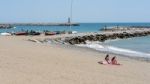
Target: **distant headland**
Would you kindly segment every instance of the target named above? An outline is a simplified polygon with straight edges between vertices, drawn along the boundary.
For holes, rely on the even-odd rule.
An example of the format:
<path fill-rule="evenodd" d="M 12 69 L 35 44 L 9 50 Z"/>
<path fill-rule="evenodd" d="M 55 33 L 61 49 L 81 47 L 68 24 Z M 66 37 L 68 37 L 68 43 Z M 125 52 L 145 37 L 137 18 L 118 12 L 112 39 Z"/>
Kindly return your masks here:
<path fill-rule="evenodd" d="M 0 24 L 0 29 L 8 29 L 14 27 L 12 25 L 8 24 Z"/>
<path fill-rule="evenodd" d="M 69 25 L 74 26 L 79 26 L 79 23 L 15 23 L 10 25 L 16 25 L 14 26 L 19 25 L 23 25 L 36 26 L 71 26 Z"/>

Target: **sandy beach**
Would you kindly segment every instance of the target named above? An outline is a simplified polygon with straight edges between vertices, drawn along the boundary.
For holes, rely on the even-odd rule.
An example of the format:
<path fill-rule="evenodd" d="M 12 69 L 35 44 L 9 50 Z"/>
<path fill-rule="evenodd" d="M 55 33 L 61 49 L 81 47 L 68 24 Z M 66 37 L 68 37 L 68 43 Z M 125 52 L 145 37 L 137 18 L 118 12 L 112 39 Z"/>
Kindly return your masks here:
<path fill-rule="evenodd" d="M 43 36 L 39 37 L 21 36 L 0 36 L 0 82 L 3 84 L 149 84 L 150 80 L 150 63 L 144 61 L 140 61 L 132 59 L 130 59 L 126 57 L 117 56 L 119 61 L 122 65 L 121 66 L 105 65 L 101 65 L 96 62 L 98 62 L 104 59 L 104 58 L 106 54 L 90 50 L 91 49 L 80 48 L 72 46 L 64 46 L 53 44 L 43 44 L 26 41 L 29 39 L 40 38 L 46 38 Z"/>

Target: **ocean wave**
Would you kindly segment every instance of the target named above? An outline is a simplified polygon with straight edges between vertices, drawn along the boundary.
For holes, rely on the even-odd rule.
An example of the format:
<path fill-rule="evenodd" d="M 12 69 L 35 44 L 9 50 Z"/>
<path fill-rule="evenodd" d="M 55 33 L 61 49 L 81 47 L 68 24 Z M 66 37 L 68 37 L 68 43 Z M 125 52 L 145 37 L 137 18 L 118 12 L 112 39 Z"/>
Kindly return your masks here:
<path fill-rule="evenodd" d="M 143 57 L 150 58 L 150 54 L 148 53 L 141 52 L 132 50 L 130 49 L 126 49 L 112 46 L 108 45 L 110 46 L 106 45 L 96 42 L 89 42 L 86 44 L 78 44 L 77 46 L 90 48 L 93 49 L 100 51 L 112 53 L 119 54 L 132 57 Z"/>

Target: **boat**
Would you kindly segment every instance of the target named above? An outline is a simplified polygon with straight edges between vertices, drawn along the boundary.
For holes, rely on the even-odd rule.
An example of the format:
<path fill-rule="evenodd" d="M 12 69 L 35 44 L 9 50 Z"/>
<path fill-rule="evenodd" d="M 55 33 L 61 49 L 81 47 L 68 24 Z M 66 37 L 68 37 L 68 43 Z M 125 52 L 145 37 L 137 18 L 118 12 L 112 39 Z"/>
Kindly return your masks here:
<path fill-rule="evenodd" d="M 28 32 L 28 35 L 40 35 L 42 33 L 38 32 L 31 30 L 32 31 Z"/>
<path fill-rule="evenodd" d="M 42 33 L 37 32 L 33 32 L 28 35 L 40 35 Z"/>
<path fill-rule="evenodd" d="M 15 35 L 20 35 L 18 36 L 23 35 L 28 35 L 28 33 L 26 32 L 16 32 Z"/>
<path fill-rule="evenodd" d="M 77 34 L 79 32 L 75 31 L 72 31 L 72 34 Z"/>
<path fill-rule="evenodd" d="M 1 36 L 11 36 L 11 33 L 3 32 L 5 33 L 0 33 Z"/>
<path fill-rule="evenodd" d="M 48 35 L 56 35 L 56 32 L 45 32 L 46 37 Z"/>

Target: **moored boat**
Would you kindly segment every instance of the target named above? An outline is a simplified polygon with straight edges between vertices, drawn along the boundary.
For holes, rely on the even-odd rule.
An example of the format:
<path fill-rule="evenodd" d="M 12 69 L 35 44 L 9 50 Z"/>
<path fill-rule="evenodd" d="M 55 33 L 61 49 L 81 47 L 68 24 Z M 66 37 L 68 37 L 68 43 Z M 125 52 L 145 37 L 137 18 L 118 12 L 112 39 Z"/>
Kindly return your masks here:
<path fill-rule="evenodd" d="M 1 36 L 11 36 L 11 33 L 3 32 L 5 33 L 0 33 Z"/>
<path fill-rule="evenodd" d="M 32 31 L 28 32 L 28 35 L 40 35 L 42 33 L 38 32 L 31 30 Z"/>
<path fill-rule="evenodd" d="M 45 32 L 46 37 L 48 35 L 56 35 L 56 32 Z"/>
<path fill-rule="evenodd" d="M 34 33 L 30 33 L 29 35 L 40 35 L 42 33 L 36 32 L 32 32 Z"/>
<path fill-rule="evenodd" d="M 28 33 L 26 32 L 16 32 L 15 35 L 28 35 Z"/>
<path fill-rule="evenodd" d="M 72 34 L 77 34 L 79 32 L 75 31 L 72 31 Z"/>

